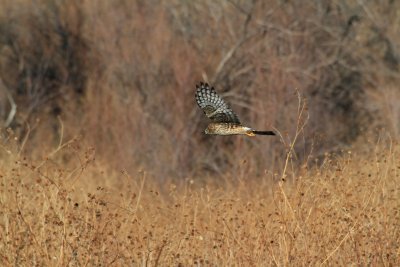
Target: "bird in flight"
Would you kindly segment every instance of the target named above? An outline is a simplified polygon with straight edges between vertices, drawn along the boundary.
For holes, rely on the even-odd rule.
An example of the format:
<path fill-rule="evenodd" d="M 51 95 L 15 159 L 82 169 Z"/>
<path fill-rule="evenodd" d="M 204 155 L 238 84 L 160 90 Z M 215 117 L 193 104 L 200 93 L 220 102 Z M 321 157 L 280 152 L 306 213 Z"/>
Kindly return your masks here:
<path fill-rule="evenodd" d="M 261 135 L 275 135 L 274 131 L 258 131 L 251 128 L 243 126 L 239 120 L 236 114 L 231 110 L 226 102 L 218 95 L 213 87 L 211 87 L 206 83 L 200 82 L 200 84 L 196 86 L 196 92 L 195 96 L 198 106 L 203 110 L 205 114 L 211 121 L 211 122 L 205 130 L 205 134 L 226 135 L 246 135 L 250 136 Z"/>

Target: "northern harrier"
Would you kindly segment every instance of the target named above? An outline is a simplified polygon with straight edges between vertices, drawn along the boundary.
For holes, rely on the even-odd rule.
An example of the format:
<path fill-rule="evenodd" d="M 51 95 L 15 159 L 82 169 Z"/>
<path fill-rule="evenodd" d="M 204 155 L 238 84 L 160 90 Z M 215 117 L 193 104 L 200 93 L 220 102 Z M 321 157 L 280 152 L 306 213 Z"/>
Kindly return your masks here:
<path fill-rule="evenodd" d="M 211 122 L 205 130 L 205 134 L 228 135 L 236 135 L 245 134 L 249 136 L 262 135 L 275 135 L 274 131 L 256 131 L 251 128 L 243 126 L 240 122 L 236 114 L 230 109 L 228 105 L 216 92 L 213 87 L 211 87 L 206 83 L 200 82 L 200 85 L 196 85 L 197 90 L 195 95 L 197 104 L 203 110 L 207 117 L 211 119 Z"/>

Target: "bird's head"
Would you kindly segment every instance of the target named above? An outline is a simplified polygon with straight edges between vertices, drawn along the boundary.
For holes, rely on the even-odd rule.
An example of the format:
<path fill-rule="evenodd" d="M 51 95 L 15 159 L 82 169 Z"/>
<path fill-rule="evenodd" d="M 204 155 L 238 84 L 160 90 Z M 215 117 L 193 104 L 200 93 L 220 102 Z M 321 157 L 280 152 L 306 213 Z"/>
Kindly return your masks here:
<path fill-rule="evenodd" d="M 210 123 L 205 130 L 205 134 L 211 135 L 214 134 L 218 134 L 218 130 L 220 126 L 219 127 L 218 123 Z"/>
<path fill-rule="evenodd" d="M 207 127 L 204 132 L 206 133 L 204 134 L 212 135 L 210 134 L 215 134 L 215 127 L 213 123 L 210 123 Z"/>

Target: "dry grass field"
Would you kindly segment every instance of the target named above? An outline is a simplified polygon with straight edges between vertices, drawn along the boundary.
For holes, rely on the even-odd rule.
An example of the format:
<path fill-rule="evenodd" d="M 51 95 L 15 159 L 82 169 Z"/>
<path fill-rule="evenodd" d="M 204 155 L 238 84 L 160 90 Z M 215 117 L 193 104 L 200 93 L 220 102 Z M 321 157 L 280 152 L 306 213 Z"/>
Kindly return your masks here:
<path fill-rule="evenodd" d="M 40 1 L 18 0 L 0 0 L 0 266 L 400 266 L 400 1 L 290 0 L 206 0 L 202 1 L 124 0 L 107 1 L 53 0 Z M 243 123 L 260 130 L 275 129 L 277 137 L 208 136 L 203 133 L 208 122 L 194 100 L 195 84 L 200 81 L 209 82 L 228 101 Z"/>
<path fill-rule="evenodd" d="M 320 265 L 399 266 L 400 260 L 400 146 L 397 142 L 387 147 L 378 146 L 369 154 L 346 151 L 341 157 L 327 156 L 318 168 L 303 168 L 289 175 L 281 174 L 280 181 L 276 182 L 276 174 L 266 173 L 259 179 L 255 180 L 245 175 L 231 174 L 218 184 L 210 177 L 191 177 L 180 182 L 168 180 L 160 184 L 156 177 L 151 177 L 144 170 L 133 173 L 107 171 L 94 158 L 93 149 L 80 148 L 77 141 L 72 140 L 41 161 L 31 161 L 18 155 L 18 149 L 2 145 L 0 169 L 0 208 L 1 212 L 0 231 L 0 255 L 3 266 L 225 266 L 311 266 Z M 63 163 L 63 158 L 71 154 L 75 156 L 67 168 Z"/>

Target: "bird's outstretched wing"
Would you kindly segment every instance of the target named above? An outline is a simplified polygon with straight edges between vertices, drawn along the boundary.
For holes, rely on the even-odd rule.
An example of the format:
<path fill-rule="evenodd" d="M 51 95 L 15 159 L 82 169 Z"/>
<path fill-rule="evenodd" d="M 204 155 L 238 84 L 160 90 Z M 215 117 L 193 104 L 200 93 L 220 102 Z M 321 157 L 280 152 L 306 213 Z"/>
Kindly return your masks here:
<path fill-rule="evenodd" d="M 206 83 L 200 82 L 200 84 L 196 86 L 197 90 L 195 95 L 196 101 L 199 106 L 204 112 L 208 118 L 210 118 L 212 122 L 219 123 L 232 123 L 241 124 L 236 114 L 230 109 L 228 105 L 216 92 L 213 87 L 211 87 Z"/>

